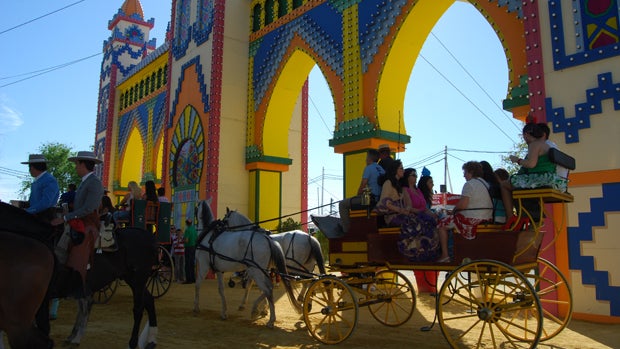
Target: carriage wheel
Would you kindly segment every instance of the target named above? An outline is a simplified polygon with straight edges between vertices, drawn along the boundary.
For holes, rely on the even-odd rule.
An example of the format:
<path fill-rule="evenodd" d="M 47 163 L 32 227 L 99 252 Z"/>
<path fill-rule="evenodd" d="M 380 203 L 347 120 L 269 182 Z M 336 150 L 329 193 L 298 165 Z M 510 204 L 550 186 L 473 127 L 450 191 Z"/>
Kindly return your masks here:
<path fill-rule="evenodd" d="M 341 280 L 333 276 L 327 276 L 317 280 L 311 284 L 306 293 L 303 304 L 303 314 L 305 323 L 308 330 L 314 338 L 325 344 L 334 344 L 342 342 L 351 335 L 358 321 L 358 304 L 350 287 Z"/>
<path fill-rule="evenodd" d="M 504 263 L 490 260 L 478 260 L 458 267 L 448 275 L 441 288 L 436 306 L 440 326 L 443 334 L 453 348 L 467 348 L 471 347 L 498 348 L 510 347 L 519 348 L 535 348 L 539 341 L 542 331 L 542 310 L 536 291 L 521 272 Z"/>
<path fill-rule="evenodd" d="M 116 291 L 118 287 L 119 283 L 119 279 L 116 279 L 110 283 L 103 288 L 93 294 L 93 300 L 95 304 L 107 304 Z"/>
<path fill-rule="evenodd" d="M 536 291 L 542 307 L 542 312 L 545 318 L 540 341 L 545 341 L 552 338 L 562 331 L 567 325 L 570 320 L 572 312 L 572 294 L 567 280 L 557 267 L 550 262 L 542 258 L 538 258 L 538 265 L 536 269 L 531 269 L 525 273 L 525 276 L 532 285 Z"/>
<path fill-rule="evenodd" d="M 416 298 L 413 286 L 406 276 L 397 271 L 385 270 L 377 273 L 373 284 L 369 285 L 373 294 L 374 298 L 378 303 L 369 305 L 369 309 L 373 317 L 382 324 L 395 327 L 406 323 L 411 317 L 415 309 L 416 303 Z"/>
<path fill-rule="evenodd" d="M 173 277 L 174 264 L 171 255 L 163 246 L 159 245 L 158 248 L 158 264 L 155 271 L 147 282 L 147 288 L 154 298 L 158 298 L 167 293 L 172 283 Z"/>

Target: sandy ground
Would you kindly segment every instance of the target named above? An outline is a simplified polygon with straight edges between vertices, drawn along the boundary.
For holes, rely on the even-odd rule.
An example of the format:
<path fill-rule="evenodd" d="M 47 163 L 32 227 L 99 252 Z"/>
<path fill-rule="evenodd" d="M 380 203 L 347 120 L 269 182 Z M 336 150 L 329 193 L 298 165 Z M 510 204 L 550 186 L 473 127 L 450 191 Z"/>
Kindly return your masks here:
<path fill-rule="evenodd" d="M 215 280 L 207 280 L 201 286 L 201 314 L 195 315 L 192 311 L 195 285 L 174 284 L 168 293 L 156 301 L 159 325 L 158 348 L 196 348 L 200 347 L 225 348 L 322 348 L 327 346 L 313 339 L 307 331 L 303 320 L 293 309 L 284 293 L 284 287 L 276 288 L 275 294 L 277 298 L 276 309 L 277 320 L 274 330 L 264 326 L 268 318 L 261 318 L 254 321 L 250 318 L 250 310 L 237 311 L 244 290 L 239 284 L 234 288 L 226 288 L 229 313 L 229 319 L 224 321 L 219 318 L 220 303 Z M 435 299 L 427 293 L 420 293 L 417 299 L 417 307 L 411 319 L 404 325 L 394 328 L 381 325 L 370 314 L 368 309 L 360 308 L 358 324 L 349 338 L 336 346 L 340 348 L 444 348 L 449 347 L 438 325 L 426 333 L 419 330 L 433 321 Z M 121 285 L 108 304 L 94 306 L 86 333 L 80 348 L 97 349 L 126 348 L 132 323 L 132 305 L 129 287 Z M 620 325 L 605 325 L 573 320 L 559 335 L 548 341 L 539 344 L 538 348 L 620 348 Z M 73 300 L 61 300 L 58 320 L 52 321 L 52 336 L 58 347 L 62 347 L 62 340 L 69 334 L 75 317 L 76 306 Z M 258 291 L 252 290 L 251 300 L 258 295 Z"/>

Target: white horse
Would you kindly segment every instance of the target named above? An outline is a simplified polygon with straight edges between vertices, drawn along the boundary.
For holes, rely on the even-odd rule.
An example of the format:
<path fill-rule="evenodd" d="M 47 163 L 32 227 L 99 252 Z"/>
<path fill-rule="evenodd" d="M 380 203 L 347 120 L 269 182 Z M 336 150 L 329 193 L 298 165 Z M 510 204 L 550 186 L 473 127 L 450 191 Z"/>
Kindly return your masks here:
<path fill-rule="evenodd" d="M 273 284 L 269 275 L 272 262 L 274 263 L 279 273 L 286 275 L 287 271 L 283 252 L 279 244 L 272 240 L 264 230 L 250 229 L 235 231 L 227 231 L 222 221 L 215 220 L 208 201 L 200 201 L 197 208 L 197 228 L 200 232 L 198 239 L 195 259 L 197 271 L 195 289 L 194 312 L 199 312 L 199 300 L 200 284 L 210 269 L 217 274 L 218 284 L 218 290 L 222 301 L 221 319 L 227 319 L 227 311 L 224 291 L 223 272 L 235 272 L 246 271 L 249 278 L 253 280 L 262 292 L 253 305 L 252 316 L 258 315 L 257 307 L 264 298 L 268 300 L 270 312 L 270 318 L 266 327 L 273 328 L 276 319 L 273 295 Z M 290 281 L 286 276 L 283 280 L 288 296 L 296 311 L 301 312 L 301 307 L 295 300 Z"/>
<path fill-rule="evenodd" d="M 319 241 L 311 235 L 301 230 L 294 230 L 270 235 L 272 239 L 279 243 L 283 250 L 285 255 L 287 267 L 291 275 L 297 276 L 303 278 L 311 278 L 315 276 L 314 271 L 318 265 L 320 275 L 326 274 L 323 257 Z M 235 210 L 228 210 L 224 220 L 230 230 L 245 229 L 255 225 L 249 218 Z M 238 310 L 243 310 L 247 301 L 252 284 L 251 279 Z M 304 295 L 308 283 L 302 283 L 302 288 L 296 300 L 301 302 Z"/>

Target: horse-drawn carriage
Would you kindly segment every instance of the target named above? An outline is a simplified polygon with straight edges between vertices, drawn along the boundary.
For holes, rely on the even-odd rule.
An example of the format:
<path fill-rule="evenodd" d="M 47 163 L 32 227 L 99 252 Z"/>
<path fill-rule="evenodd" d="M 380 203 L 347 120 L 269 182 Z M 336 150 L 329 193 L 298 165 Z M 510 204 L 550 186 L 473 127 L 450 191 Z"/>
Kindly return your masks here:
<path fill-rule="evenodd" d="M 131 209 L 131 214 L 128 220 L 117 222 L 120 227 L 133 227 L 151 231 L 156 236 L 158 243 L 158 260 L 157 271 L 148 279 L 147 288 L 154 298 L 158 298 L 167 293 L 174 279 L 173 273 L 174 269 L 173 259 L 169 250 L 170 246 L 170 235 L 172 204 L 164 202 L 154 202 L 143 200 L 132 200 Z M 94 301 L 99 304 L 104 304 L 108 302 L 116 291 L 120 281 L 118 279 L 105 287 L 94 294 Z M 98 243 L 101 244 L 106 238 L 112 239 L 114 226 L 111 224 L 106 226 L 102 225 L 102 236 Z M 96 248 L 101 247 L 96 244 Z"/>
<path fill-rule="evenodd" d="M 524 347 L 535 348 L 539 342 L 552 338 L 565 328 L 570 319 L 572 311 L 572 296 L 567 280 L 557 267 L 539 255 L 552 245 L 563 228 L 565 207 L 561 204 L 573 202 L 572 194 L 552 189 L 513 190 L 513 199 L 518 203 L 517 222 L 509 227 L 499 224 L 487 224 L 478 226 L 476 239 L 468 240 L 455 233 L 453 239 L 453 258 L 447 263 L 413 261 L 399 252 L 396 244 L 400 238 L 400 228 L 380 227 L 377 215 L 369 209 L 350 212 L 351 226 L 345 235 L 337 227 L 339 218 L 333 217 L 313 217 L 313 221 L 329 239 L 329 265 L 332 272 L 339 272 L 340 276 L 321 276 L 301 281 L 311 283 L 303 299 L 303 314 L 308 331 L 320 342 L 332 344 L 342 342 L 352 334 L 357 322 L 359 307 L 367 306 L 375 319 L 386 326 L 399 326 L 408 321 L 415 310 L 416 296 L 413 286 L 402 271 L 437 271 L 446 278 L 437 282 L 436 307 L 436 318 L 444 335 L 451 347 Z M 574 159 L 570 157 L 555 161 L 570 169 L 574 169 Z M 544 234 L 545 220 L 554 230 L 553 234 Z"/>

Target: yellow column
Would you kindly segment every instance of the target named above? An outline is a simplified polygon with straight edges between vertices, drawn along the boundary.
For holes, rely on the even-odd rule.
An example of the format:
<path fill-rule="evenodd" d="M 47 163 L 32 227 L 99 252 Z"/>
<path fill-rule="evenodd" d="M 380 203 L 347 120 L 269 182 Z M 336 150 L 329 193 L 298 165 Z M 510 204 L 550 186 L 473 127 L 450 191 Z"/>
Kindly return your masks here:
<path fill-rule="evenodd" d="M 351 120 L 362 116 L 362 67 L 359 45 L 358 18 L 358 6 L 354 5 L 344 9 L 342 13 L 343 17 L 343 48 L 344 88 L 344 120 Z"/>
<path fill-rule="evenodd" d="M 282 178 L 281 171 L 257 170 L 250 170 L 249 211 L 249 218 L 256 222 L 269 221 L 261 224 L 261 227 L 274 231 L 280 221 L 272 220 L 281 216 Z"/>

